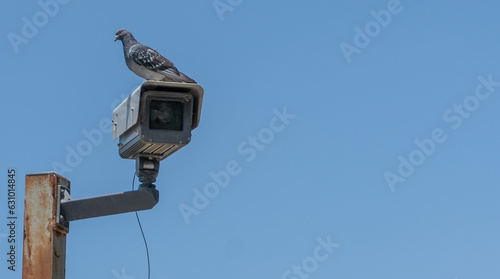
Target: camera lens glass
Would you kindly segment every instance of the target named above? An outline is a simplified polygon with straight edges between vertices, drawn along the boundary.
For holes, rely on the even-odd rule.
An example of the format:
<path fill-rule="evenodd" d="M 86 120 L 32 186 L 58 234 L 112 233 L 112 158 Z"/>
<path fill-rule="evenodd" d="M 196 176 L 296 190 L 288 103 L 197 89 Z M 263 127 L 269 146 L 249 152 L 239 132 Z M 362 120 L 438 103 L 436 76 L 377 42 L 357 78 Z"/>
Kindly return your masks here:
<path fill-rule="evenodd" d="M 182 131 L 183 125 L 183 105 L 181 102 L 169 101 L 151 100 L 150 106 L 149 127 L 150 129 L 173 130 Z"/>

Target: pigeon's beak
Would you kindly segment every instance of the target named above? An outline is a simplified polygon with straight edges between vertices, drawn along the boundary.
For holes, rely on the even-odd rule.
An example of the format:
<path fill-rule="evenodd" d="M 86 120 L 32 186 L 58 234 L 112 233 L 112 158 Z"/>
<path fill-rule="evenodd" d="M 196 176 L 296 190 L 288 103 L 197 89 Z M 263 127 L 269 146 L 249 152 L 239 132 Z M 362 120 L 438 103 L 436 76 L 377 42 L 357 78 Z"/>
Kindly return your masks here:
<path fill-rule="evenodd" d="M 114 41 L 118 40 L 118 35 L 116 35 L 114 39 Z"/>

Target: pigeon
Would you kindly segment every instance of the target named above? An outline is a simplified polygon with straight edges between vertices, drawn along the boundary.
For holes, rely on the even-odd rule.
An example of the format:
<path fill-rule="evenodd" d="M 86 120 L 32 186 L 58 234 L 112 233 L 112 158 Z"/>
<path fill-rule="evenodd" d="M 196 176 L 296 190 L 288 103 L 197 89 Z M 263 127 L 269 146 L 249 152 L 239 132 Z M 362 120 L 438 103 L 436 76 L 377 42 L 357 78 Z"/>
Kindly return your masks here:
<path fill-rule="evenodd" d="M 155 50 L 147 46 L 140 44 L 128 30 L 124 29 L 121 29 L 116 32 L 114 41 L 120 40 L 122 41 L 126 64 L 130 70 L 139 76 L 147 80 L 176 82 L 189 83 L 196 83 L 195 81 L 178 70 L 173 63 L 161 55 Z"/>

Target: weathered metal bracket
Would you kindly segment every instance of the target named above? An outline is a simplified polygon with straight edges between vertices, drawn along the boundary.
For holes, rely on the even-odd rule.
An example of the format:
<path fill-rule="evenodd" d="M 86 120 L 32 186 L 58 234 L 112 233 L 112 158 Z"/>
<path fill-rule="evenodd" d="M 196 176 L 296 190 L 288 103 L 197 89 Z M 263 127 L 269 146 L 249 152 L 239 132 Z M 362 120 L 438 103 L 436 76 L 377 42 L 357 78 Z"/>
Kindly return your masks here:
<path fill-rule="evenodd" d="M 77 199 L 72 199 L 69 195 L 69 191 L 62 186 L 59 191 L 61 196 L 59 200 L 60 208 L 59 222 L 68 227 L 68 222 L 78 220 L 97 217 L 124 213 L 151 209 L 159 202 L 159 193 L 152 184 L 144 185 L 143 183 L 138 190 L 105 195 L 87 198 Z"/>
<path fill-rule="evenodd" d="M 57 200 L 58 200 L 57 208 L 56 223 L 61 226 L 69 230 L 69 222 L 65 221 L 64 217 L 62 214 L 61 203 L 71 200 L 70 192 L 69 188 L 62 185 L 58 185 L 58 196 Z"/>
<path fill-rule="evenodd" d="M 70 194 L 71 185 L 68 180 L 54 172 L 47 173 L 26 174 L 25 193 L 25 198 L 22 278 L 27 279 L 49 278 L 58 279 L 65 279 L 66 243 L 66 235 L 69 231 L 69 222 L 76 220 L 129 212 L 150 209 L 158 203 L 159 193 L 152 184 L 141 184 L 138 190 L 101 196 L 72 200 Z"/>
<path fill-rule="evenodd" d="M 70 182 L 65 178 L 53 172 L 41 173 L 27 174 L 25 185 L 25 201 L 24 222 L 22 279 L 29 279 L 48 278 L 59 279 L 65 278 L 66 242 L 66 235 L 69 231 L 68 227 L 59 224 L 59 211 L 60 191 L 61 187 L 65 189 L 69 192 L 70 186 Z"/>

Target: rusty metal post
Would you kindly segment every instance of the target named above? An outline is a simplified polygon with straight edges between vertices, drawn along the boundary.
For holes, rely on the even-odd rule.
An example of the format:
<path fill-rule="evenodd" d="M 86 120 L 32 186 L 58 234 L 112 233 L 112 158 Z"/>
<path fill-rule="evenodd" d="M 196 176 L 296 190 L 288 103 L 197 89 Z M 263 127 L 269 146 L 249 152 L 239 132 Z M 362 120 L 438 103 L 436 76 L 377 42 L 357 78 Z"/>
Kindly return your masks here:
<path fill-rule="evenodd" d="M 25 195 L 23 262 L 22 279 L 65 279 L 66 235 L 69 231 L 69 228 L 59 224 L 59 215 L 60 185 L 69 190 L 70 186 L 70 182 L 65 178 L 58 174 L 53 172 L 47 173 L 26 174 Z"/>

